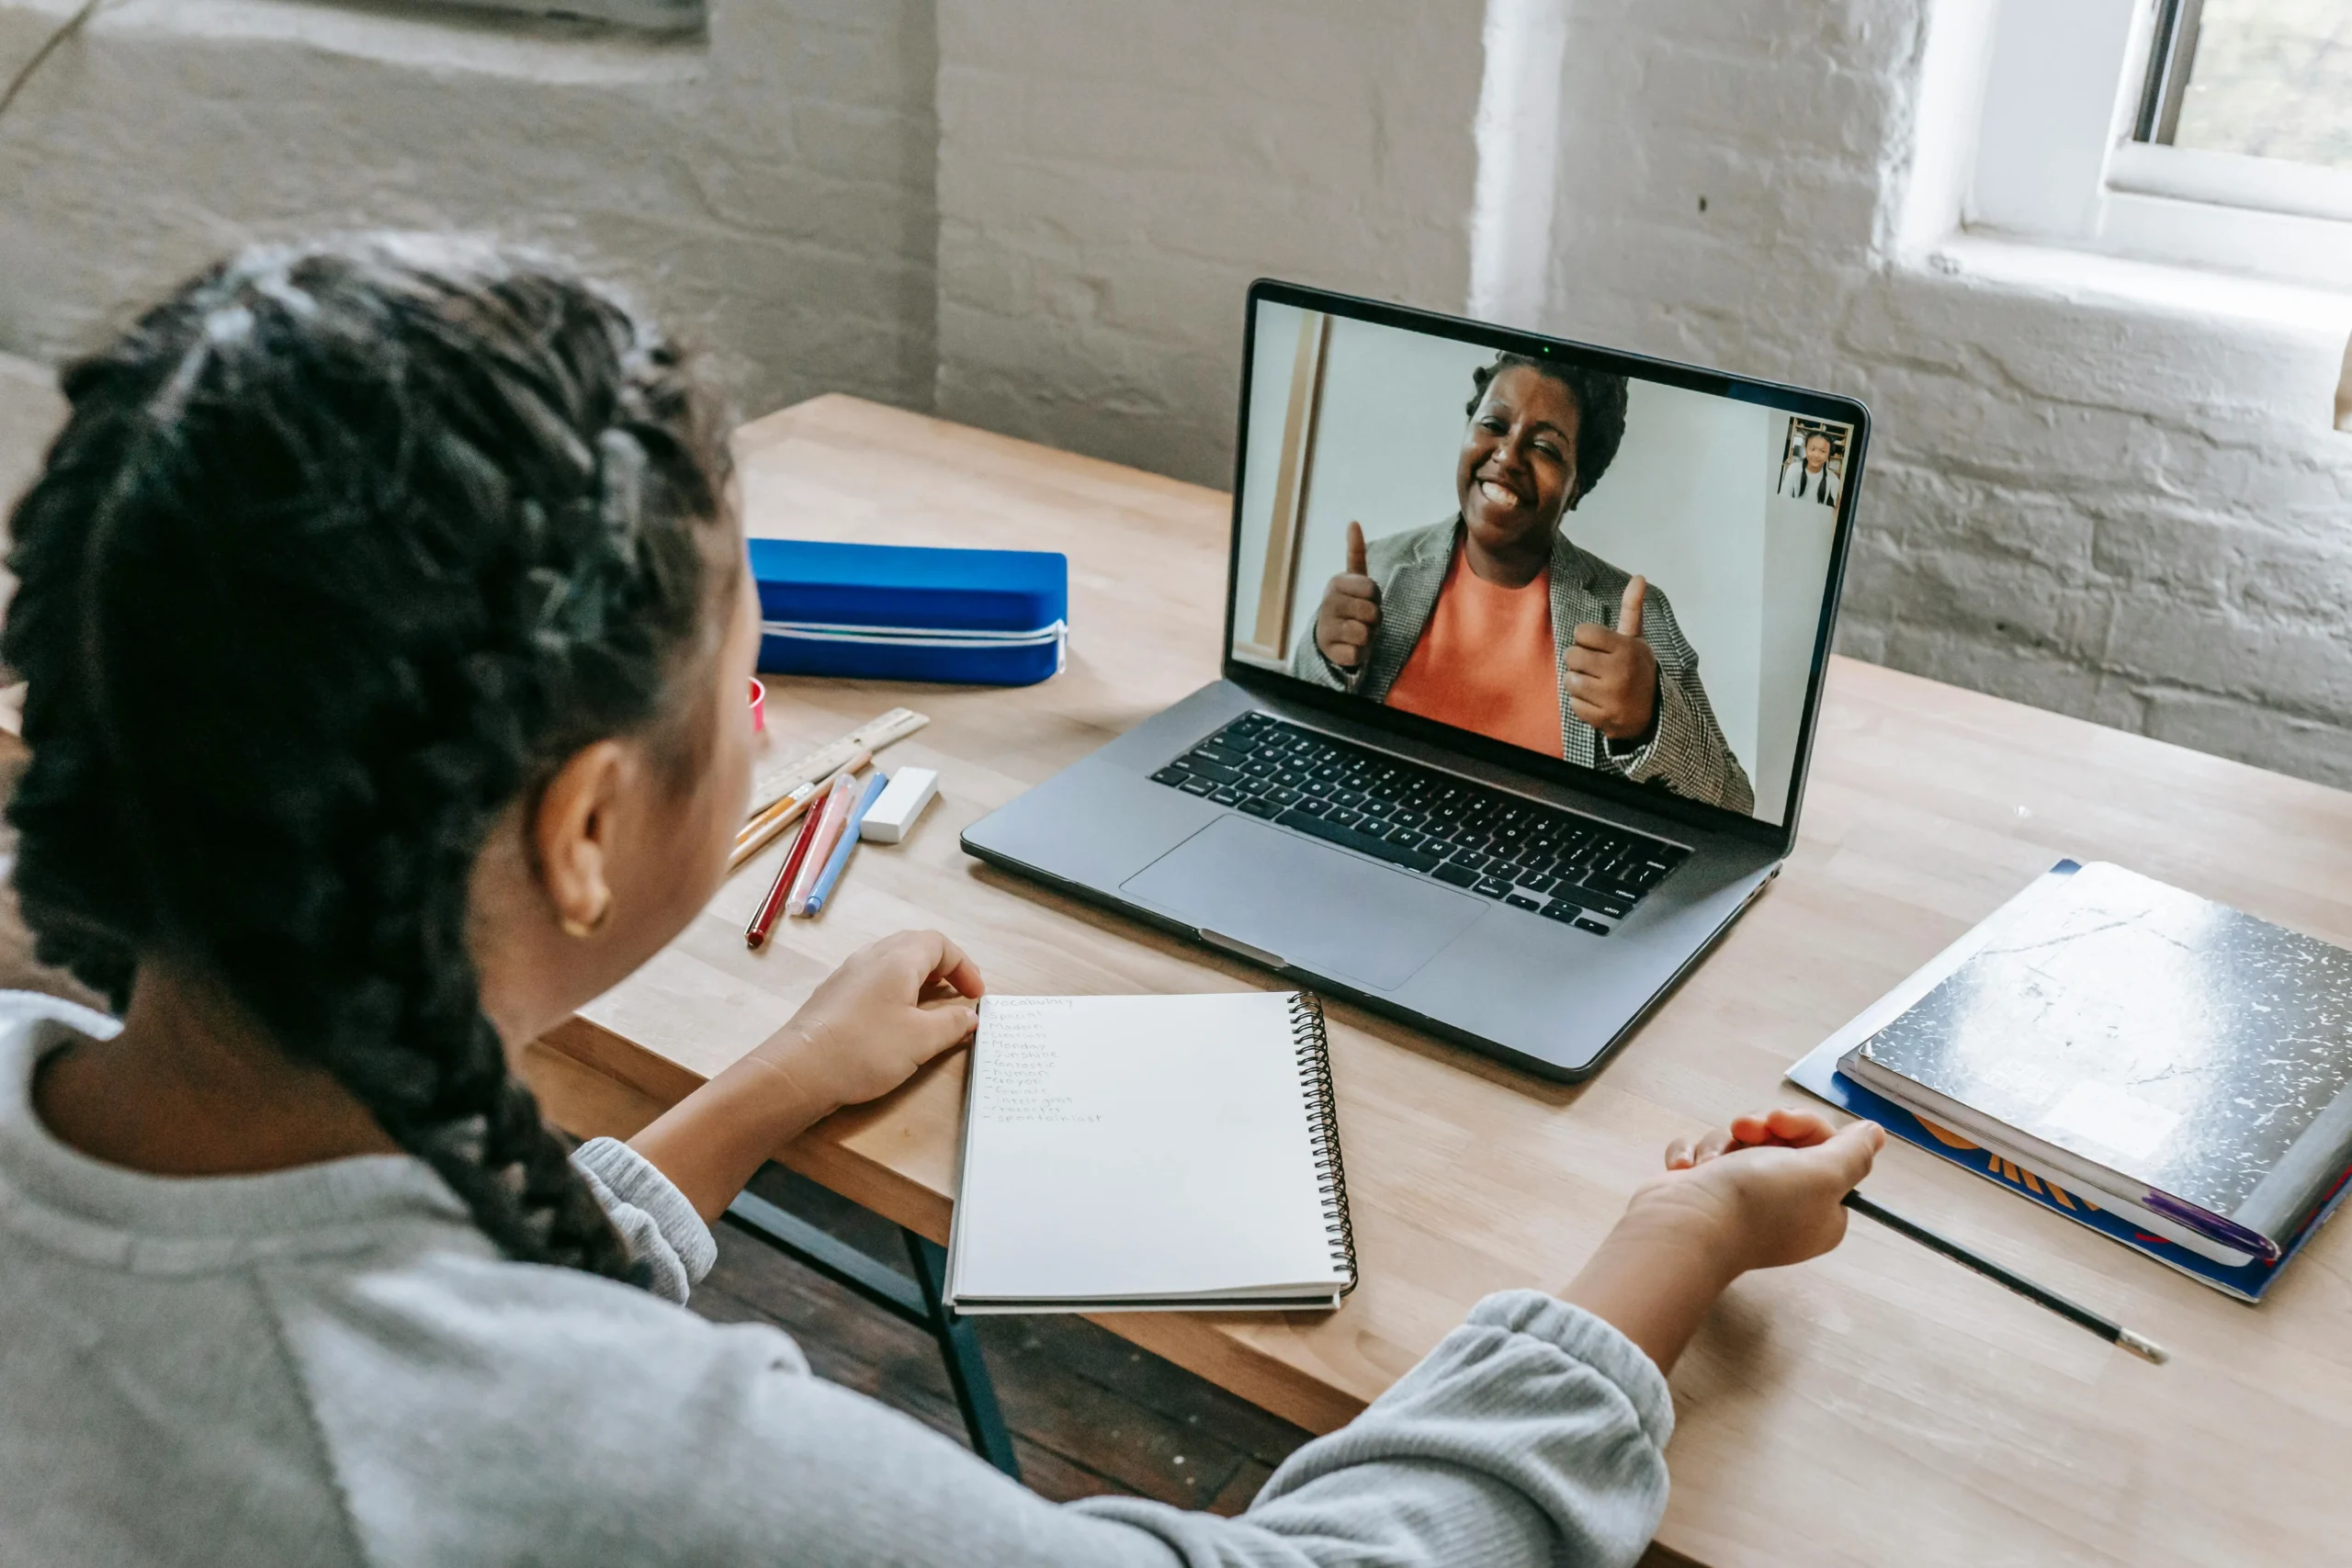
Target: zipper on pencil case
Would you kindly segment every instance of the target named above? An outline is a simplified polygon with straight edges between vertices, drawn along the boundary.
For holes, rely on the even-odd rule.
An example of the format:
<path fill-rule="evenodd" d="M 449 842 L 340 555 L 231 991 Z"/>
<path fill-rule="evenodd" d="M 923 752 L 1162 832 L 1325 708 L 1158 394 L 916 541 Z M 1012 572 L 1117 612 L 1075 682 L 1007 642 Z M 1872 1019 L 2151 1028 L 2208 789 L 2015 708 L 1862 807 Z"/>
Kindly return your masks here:
<path fill-rule="evenodd" d="M 1061 644 L 1067 639 L 1067 622 L 1058 620 L 1044 627 L 1027 631 L 977 631 L 951 628 L 902 628 L 813 623 L 763 622 L 763 636 L 797 640 L 877 646 L 948 648 L 979 649 L 1044 647 Z"/>

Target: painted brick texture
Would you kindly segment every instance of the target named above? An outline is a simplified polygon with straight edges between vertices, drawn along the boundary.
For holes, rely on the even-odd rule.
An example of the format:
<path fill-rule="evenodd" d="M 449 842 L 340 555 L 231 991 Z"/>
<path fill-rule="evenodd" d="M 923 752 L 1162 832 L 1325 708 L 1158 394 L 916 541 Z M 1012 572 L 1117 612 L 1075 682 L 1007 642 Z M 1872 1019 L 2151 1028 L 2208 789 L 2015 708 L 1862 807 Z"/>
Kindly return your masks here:
<path fill-rule="evenodd" d="M 1263 272 L 1444 310 L 1462 310 L 1475 259 L 1473 221 L 1487 6 L 1473 0 L 1091 6 L 1064 0 L 714 0 L 707 43 L 569 45 L 478 28 L 479 46 L 401 60 L 353 32 L 293 43 L 243 24 L 195 38 L 174 17 L 286 16 L 316 8 L 235 0 L 124 0 L 35 85 L 0 132 L 0 348 L 53 361 L 141 297 L 249 234 L 388 222 L 490 227 L 600 259 L 717 350 L 748 409 L 843 389 L 1209 484 L 1229 480 L 1242 287 Z M 1853 654 L 2303 775 L 2352 784 L 2352 437 L 2330 427 L 2352 304 L 2322 308 L 2120 263 L 2020 268 L 1978 239 L 1903 249 L 1933 8 L 1978 0 L 1555 0 L 1566 34 L 1549 247 L 1503 261 L 1535 274 L 1533 322 L 1562 333 L 1858 393 L 1879 419 L 1840 639 Z M 0 58 L 18 58 L 60 15 L 62 0 L 0 0 Z"/>
<path fill-rule="evenodd" d="M 1577 0 L 1574 6 L 1548 326 L 1662 354 L 1854 391 L 1871 404 L 1878 423 L 1840 641 L 1861 657 L 2303 775 L 2352 784 L 2352 438 L 2331 428 L 2346 318 L 2297 322 L 2282 310 L 2224 314 L 2219 289 L 2203 309 L 2170 303 L 2128 263 L 2088 268 L 2073 287 L 2027 287 L 1983 274 L 1970 245 L 1951 245 L 1938 265 L 1892 253 L 1905 182 L 1925 10 L 1912 0 L 1732 6 L 1713 0 Z"/>
<path fill-rule="evenodd" d="M 708 37 L 672 41 L 436 14 L 429 23 L 373 10 L 220 0 L 131 0 L 101 13 L 82 39 L 54 56 L 0 127 L 0 349 L 52 363 L 95 339 L 125 309 L 248 239 L 379 226 L 457 227 L 549 245 L 639 290 L 675 328 L 709 347 L 743 407 L 757 411 L 832 389 L 926 407 L 935 362 L 934 39 L 928 0 L 710 0 Z M 0 0 L 0 60 L 21 61 L 64 13 L 58 5 Z"/>
<path fill-rule="evenodd" d="M 1468 220 L 1477 168 L 1471 131 L 1482 67 L 1482 7 L 1466 0 L 1319 0 L 1279 6 L 1231 0 L 1104 9 L 1080 0 L 941 0 L 939 410 L 944 415 L 1210 484 L 1230 483 L 1244 288 L 1267 274 L 1447 310 L 1459 310 L 1468 284 Z"/>
<path fill-rule="evenodd" d="M 2352 784 L 2352 442 L 2329 425 L 2343 328 L 2161 301 L 2116 265 L 2062 287 L 2020 284 L 1981 270 L 1965 244 L 1939 259 L 1898 254 L 1894 238 L 1909 178 L 1928 16 L 1924 0 L 1567 0 L 1558 175 L 1543 327 L 1679 358 L 1855 391 L 1880 421 L 1840 639 L 1856 655 L 2303 775 Z M 1240 286 L 1260 271 L 1458 310 L 1464 287 L 1480 47 L 1466 6 L 1418 11 L 1153 7 L 1115 29 L 1069 0 L 989 7 L 951 0 L 941 8 L 941 409 L 952 416 L 1211 483 L 1227 475 Z"/>

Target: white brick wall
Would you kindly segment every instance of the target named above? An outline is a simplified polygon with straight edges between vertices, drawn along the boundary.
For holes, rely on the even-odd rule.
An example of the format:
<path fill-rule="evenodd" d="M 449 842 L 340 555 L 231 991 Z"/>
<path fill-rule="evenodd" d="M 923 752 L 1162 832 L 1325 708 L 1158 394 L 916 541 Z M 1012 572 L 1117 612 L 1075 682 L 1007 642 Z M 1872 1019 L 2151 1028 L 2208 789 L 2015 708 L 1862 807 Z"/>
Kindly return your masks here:
<path fill-rule="evenodd" d="M 599 257 L 720 350 L 750 410 L 841 388 L 1214 484 L 1229 478 L 1241 287 L 1261 271 L 1454 310 L 1469 292 L 1486 6 L 1476 0 L 1193 0 L 1110 7 L 1057 0 L 714 0 L 708 45 L 567 41 L 248 0 L 117 0 L 84 43 L 60 54 L 0 130 L 0 348 L 53 360 L 138 299 L 248 234 L 380 222 L 489 226 Z M 1518 48 L 1541 39 L 1561 57 L 1552 209 L 1481 215 L 1515 254 L 1476 257 L 1485 298 L 1561 333 L 1860 393 L 1879 417 L 1842 641 L 1859 655 L 2311 776 L 2352 784 L 2352 437 L 2329 428 L 2352 303 L 2179 277 L 2124 264 L 2052 265 L 1972 242 L 1942 247 L 1905 195 L 1942 186 L 1932 155 L 1949 104 L 1920 119 L 1987 0 L 1500 0 Z M 67 0 L 0 0 L 0 60 L 22 57 Z M 1537 118 L 1555 99 L 1513 78 Z"/>
<path fill-rule="evenodd" d="M 1861 655 L 2197 747 L 2342 784 L 2352 779 L 2352 440 L 2329 427 L 2338 336 L 2278 324 L 2221 323 L 2089 299 L 2022 298 L 1960 281 L 1916 276 L 1871 284 L 1849 320 L 1888 432 L 1868 531 L 1860 543 L 1847 640 Z M 1901 355 L 1905 321 L 1963 314 L 1975 333 L 1966 355 Z"/>
<path fill-rule="evenodd" d="M 1566 26 L 1552 243 L 1533 321 L 1559 333 L 1858 393 L 1879 417 L 1841 642 L 1860 656 L 2331 782 L 2352 784 L 2352 438 L 2330 428 L 2351 305 L 2254 288 L 2200 289 L 2130 265 L 2086 263 L 2024 282 L 1984 245 L 1949 245 L 1939 262 L 1900 250 L 1928 50 L 1927 0 L 1559 0 Z M 1114 28 L 1074 0 L 1000 6 L 949 0 L 941 7 L 941 409 L 957 417 L 1214 483 L 1228 471 L 1240 284 L 1261 270 L 1458 310 L 1466 289 L 1480 9 L 1285 6 L 1278 25 L 1244 5 L 1131 8 Z M 1522 258 L 1487 258 L 1488 277 L 1508 276 Z"/>
<path fill-rule="evenodd" d="M 1243 288 L 1267 273 L 1441 309 L 1459 310 L 1467 287 L 1469 217 L 1476 171 L 1471 128 L 1480 76 L 1482 6 L 1472 0 L 1316 0 L 1279 6 L 1244 0 L 1104 6 L 1083 0 L 940 0 L 940 411 L 943 414 L 1210 484 L 1230 483 Z"/>
<path fill-rule="evenodd" d="M 41 455 L 63 421 L 64 405 L 47 367 L 0 353 L 0 519 L 38 470 Z"/>
<path fill-rule="evenodd" d="M 2352 304 L 2252 285 L 2181 287 L 2159 269 L 2084 260 L 2018 281 L 2000 246 L 1948 244 L 1938 265 L 1894 244 L 1910 170 L 1926 15 L 1917 0 L 1574 0 L 1548 327 L 1676 356 L 1850 390 L 1871 402 L 1879 422 L 1840 640 L 1862 657 L 2308 776 L 2352 784 L 2352 437 L 2331 427 Z"/>
<path fill-rule="evenodd" d="M 825 389 L 847 389 L 917 407 L 928 404 L 934 361 L 933 37 L 928 0 L 710 0 L 708 38 L 665 42 L 554 28 L 247 0 L 116 0 L 29 85 L 0 130 L 0 350 L 53 361 L 92 340 L 122 310 L 247 238 L 378 225 L 461 226 L 551 244 L 621 278 L 715 351 L 746 408 L 760 411 Z M 0 61 L 19 62 L 71 7 L 61 0 L 0 0 Z"/>

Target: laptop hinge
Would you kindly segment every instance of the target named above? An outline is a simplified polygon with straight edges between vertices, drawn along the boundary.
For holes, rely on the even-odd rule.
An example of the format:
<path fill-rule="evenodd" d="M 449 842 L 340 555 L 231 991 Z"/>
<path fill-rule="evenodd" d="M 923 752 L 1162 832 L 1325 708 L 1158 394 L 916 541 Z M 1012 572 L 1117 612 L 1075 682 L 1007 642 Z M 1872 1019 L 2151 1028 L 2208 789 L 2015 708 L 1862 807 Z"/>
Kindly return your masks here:
<path fill-rule="evenodd" d="M 1239 940 L 1204 927 L 1196 928 L 1199 937 L 1208 944 L 1226 950 L 1260 964 L 1277 969 L 1288 969 L 1287 960 L 1279 955 Z"/>

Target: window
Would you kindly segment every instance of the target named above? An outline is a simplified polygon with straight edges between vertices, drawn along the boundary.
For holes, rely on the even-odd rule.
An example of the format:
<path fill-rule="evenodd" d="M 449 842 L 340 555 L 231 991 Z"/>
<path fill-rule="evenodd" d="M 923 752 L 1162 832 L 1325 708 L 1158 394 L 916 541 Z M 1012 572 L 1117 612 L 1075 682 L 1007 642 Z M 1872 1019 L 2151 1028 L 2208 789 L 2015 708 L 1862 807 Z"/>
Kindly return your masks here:
<path fill-rule="evenodd" d="M 1963 221 L 1968 227 L 2051 240 L 2119 254 L 2352 289 L 2352 4 L 2328 0 L 2000 0 L 1984 65 L 1984 113 Z"/>
<path fill-rule="evenodd" d="M 2352 169 L 2352 8 L 2339 0 L 2165 0 L 2155 17 L 2134 141 Z"/>

